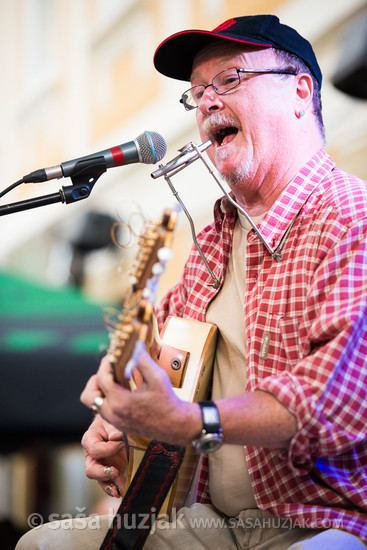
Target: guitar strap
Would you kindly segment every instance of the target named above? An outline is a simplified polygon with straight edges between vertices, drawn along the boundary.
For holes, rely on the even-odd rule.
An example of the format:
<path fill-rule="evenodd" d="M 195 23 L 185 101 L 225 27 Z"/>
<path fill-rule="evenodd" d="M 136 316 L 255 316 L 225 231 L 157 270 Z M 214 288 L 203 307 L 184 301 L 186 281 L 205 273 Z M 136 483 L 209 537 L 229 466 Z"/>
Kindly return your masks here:
<path fill-rule="evenodd" d="M 162 505 L 181 465 L 185 452 L 185 448 L 155 441 L 151 441 L 133 479 L 125 495 L 102 544 L 99 550 L 141 550 L 147 538 Z"/>

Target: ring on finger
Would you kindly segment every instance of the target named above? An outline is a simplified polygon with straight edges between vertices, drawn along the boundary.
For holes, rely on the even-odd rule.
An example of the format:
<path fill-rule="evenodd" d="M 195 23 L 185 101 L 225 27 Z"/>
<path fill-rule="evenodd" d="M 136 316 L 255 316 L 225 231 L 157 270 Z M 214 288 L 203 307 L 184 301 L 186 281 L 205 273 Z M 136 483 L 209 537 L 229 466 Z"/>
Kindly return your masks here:
<path fill-rule="evenodd" d="M 104 474 L 106 477 L 110 477 L 111 475 L 111 467 L 107 466 L 105 466 L 104 469 Z"/>
<path fill-rule="evenodd" d="M 106 488 L 106 492 L 109 496 L 113 496 L 113 491 L 112 493 L 113 485 L 108 485 Z"/>
<path fill-rule="evenodd" d="M 98 413 L 104 401 L 103 397 L 99 396 L 98 396 L 94 399 L 93 403 L 90 407 L 91 411 L 96 414 Z"/>

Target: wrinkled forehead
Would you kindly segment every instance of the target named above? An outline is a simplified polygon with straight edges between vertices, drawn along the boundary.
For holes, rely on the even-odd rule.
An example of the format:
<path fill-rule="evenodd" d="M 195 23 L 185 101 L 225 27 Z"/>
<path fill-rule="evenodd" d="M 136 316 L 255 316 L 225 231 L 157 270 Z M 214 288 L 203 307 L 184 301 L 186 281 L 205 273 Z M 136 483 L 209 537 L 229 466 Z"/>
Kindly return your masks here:
<path fill-rule="evenodd" d="M 233 60 L 242 56 L 244 59 L 248 58 L 249 60 L 262 62 L 269 64 L 274 65 L 275 56 L 273 48 L 266 48 L 242 44 L 222 39 L 218 39 L 213 41 L 198 52 L 194 59 L 191 76 L 191 80 L 195 77 L 201 64 L 214 61 L 220 63 Z"/>

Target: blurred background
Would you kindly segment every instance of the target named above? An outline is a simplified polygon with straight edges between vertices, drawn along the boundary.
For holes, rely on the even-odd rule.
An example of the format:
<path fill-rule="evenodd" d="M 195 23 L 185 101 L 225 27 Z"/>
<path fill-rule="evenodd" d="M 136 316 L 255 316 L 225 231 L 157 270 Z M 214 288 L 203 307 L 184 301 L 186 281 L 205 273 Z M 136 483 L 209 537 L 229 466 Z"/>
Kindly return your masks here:
<path fill-rule="evenodd" d="M 1 130 L 0 139 L 1 191 L 30 172 L 133 140 L 145 130 L 160 132 L 167 142 L 166 164 L 188 142 L 200 143 L 193 113 L 185 112 L 178 100 L 186 84 L 162 77 L 153 67 L 152 58 L 156 47 L 166 36 L 186 28 L 213 28 L 229 17 L 273 12 L 312 42 L 324 76 L 322 99 L 327 142 L 326 148 L 340 167 L 367 180 L 367 0 L 173 0 L 0 0 L 0 37 L 2 65 L 0 95 Z M 103 319 L 104 307 L 120 305 L 128 284 L 127 273 L 133 253 L 113 244 L 109 231 L 115 220 L 131 225 L 132 217 L 159 219 L 164 208 L 174 206 L 176 201 L 163 178 L 152 180 L 153 165 L 136 164 L 108 170 L 96 183 L 89 198 L 72 204 L 55 204 L 7 215 L 2 206 L 52 193 L 72 183 L 67 179 L 19 186 L 0 199 L 0 530 L 3 548 L 13 548 L 16 538 L 30 526 L 30 514 L 37 512 L 45 521 L 50 514 L 90 513 L 100 508 L 102 492 L 84 477 L 84 460 L 79 441 L 92 416 L 78 401 L 87 378 L 95 371 L 108 342 Z M 222 194 L 199 160 L 173 178 L 177 188 L 193 218 L 198 232 L 211 218 L 213 201 Z M 174 240 L 174 257 L 161 281 L 160 294 L 177 279 L 192 240 L 187 220 L 181 213 Z"/>

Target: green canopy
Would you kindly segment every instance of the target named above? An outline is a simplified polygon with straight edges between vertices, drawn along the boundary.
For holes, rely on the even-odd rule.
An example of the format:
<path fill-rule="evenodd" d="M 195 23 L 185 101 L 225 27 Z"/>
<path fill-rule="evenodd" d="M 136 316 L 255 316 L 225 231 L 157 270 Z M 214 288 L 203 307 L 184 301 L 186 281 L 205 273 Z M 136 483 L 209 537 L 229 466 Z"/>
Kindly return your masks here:
<path fill-rule="evenodd" d="M 80 394 L 90 376 L 95 373 L 108 344 L 108 335 L 103 323 L 102 307 L 88 302 L 77 289 L 69 288 L 58 290 L 43 287 L 8 273 L 0 273 L 0 430 L 16 439 L 46 433 L 56 437 L 63 435 L 72 439 L 79 436 L 90 422 L 91 415 L 88 409 L 80 403 Z M 8 440 L 4 437 L 0 447 Z"/>

